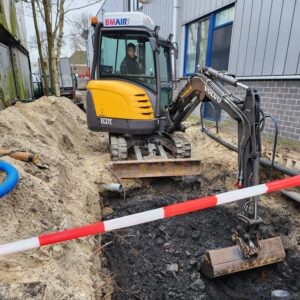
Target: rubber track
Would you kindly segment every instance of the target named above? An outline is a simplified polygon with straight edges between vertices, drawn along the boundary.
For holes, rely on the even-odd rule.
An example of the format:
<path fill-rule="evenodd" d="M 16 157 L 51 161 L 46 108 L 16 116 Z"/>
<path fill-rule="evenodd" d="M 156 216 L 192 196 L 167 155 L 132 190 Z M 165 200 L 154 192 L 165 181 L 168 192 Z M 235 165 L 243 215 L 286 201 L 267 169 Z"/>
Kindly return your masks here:
<path fill-rule="evenodd" d="M 125 138 L 121 136 L 110 136 L 110 148 L 112 162 L 113 161 L 123 160 L 127 159 L 127 144 Z"/>
<path fill-rule="evenodd" d="M 172 141 L 173 141 L 176 148 L 176 152 L 175 154 L 176 158 L 190 158 L 191 156 L 191 146 L 187 139 L 181 134 L 180 133 L 176 133 L 172 135 L 171 134 Z"/>

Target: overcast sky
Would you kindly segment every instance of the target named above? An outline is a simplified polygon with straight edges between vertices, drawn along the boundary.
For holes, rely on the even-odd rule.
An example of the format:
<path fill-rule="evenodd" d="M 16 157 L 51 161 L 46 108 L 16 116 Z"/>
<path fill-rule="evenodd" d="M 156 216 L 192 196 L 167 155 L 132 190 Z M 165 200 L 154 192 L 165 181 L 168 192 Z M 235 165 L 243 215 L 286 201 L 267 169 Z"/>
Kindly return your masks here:
<path fill-rule="evenodd" d="M 70 12 L 66 14 L 66 18 L 64 28 L 64 35 L 67 37 L 71 33 L 73 24 L 72 25 L 72 20 L 76 20 L 83 14 L 87 14 L 93 17 L 97 13 L 100 7 L 103 0 L 99 0 L 99 2 L 93 5 L 83 8 L 79 10 L 70 11 Z M 27 39 L 29 46 L 29 50 L 30 54 L 31 62 L 34 63 L 38 60 L 38 51 L 32 47 L 32 43 L 35 36 L 35 33 L 33 21 L 32 14 L 31 10 L 27 4 L 24 4 L 24 9 L 25 19 L 26 25 Z M 66 0 L 66 7 L 74 8 L 83 6 L 87 3 L 93 3 L 98 0 Z M 65 41 L 66 45 L 63 45 L 61 57 L 65 56 L 69 57 L 74 51 L 72 44 L 70 40 L 66 39 Z M 39 26 L 41 29 L 43 25 L 43 21 L 39 15 Z"/>

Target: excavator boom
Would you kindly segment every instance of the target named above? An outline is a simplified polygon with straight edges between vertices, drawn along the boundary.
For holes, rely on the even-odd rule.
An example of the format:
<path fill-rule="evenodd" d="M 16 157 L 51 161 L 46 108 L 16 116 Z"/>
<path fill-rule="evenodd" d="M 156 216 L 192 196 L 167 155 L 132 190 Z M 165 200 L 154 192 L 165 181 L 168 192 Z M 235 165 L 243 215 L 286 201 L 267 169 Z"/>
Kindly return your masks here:
<path fill-rule="evenodd" d="M 173 102 L 169 105 L 168 112 L 169 125 L 166 129 L 168 134 L 181 129 L 182 123 L 190 114 L 200 102 L 212 102 L 223 110 L 227 112 L 230 117 L 237 121 L 238 127 L 238 188 L 247 187 L 259 184 L 259 160 L 261 152 L 260 125 L 260 98 L 256 91 L 243 84 L 240 83 L 233 77 L 210 68 L 202 68 L 198 73 L 191 77 Z M 285 252 L 280 237 L 272 238 L 263 240 L 259 240 L 259 226 L 262 220 L 258 215 L 258 197 L 254 197 L 240 202 L 238 215 L 241 225 L 234 231 L 233 238 L 237 245 L 221 249 L 207 251 L 202 260 L 202 265 L 201 270 L 207 276 L 212 278 L 274 263 L 281 261 L 285 258 Z M 244 99 L 240 99 L 234 96 L 225 88 L 224 83 L 244 89 L 246 94 Z"/>

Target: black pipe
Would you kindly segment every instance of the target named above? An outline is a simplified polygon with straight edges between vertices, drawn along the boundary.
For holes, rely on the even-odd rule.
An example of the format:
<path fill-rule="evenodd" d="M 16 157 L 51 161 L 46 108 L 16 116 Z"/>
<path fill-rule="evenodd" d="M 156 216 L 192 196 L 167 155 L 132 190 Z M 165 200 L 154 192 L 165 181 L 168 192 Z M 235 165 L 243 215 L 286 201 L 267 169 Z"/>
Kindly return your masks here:
<path fill-rule="evenodd" d="M 238 152 L 238 148 L 230 143 L 229 143 L 218 137 L 210 131 L 205 128 L 203 128 L 202 131 L 203 132 L 216 141 L 229 149 L 233 151 Z M 274 169 L 287 175 L 292 176 L 300 175 L 300 171 L 298 170 L 291 169 L 281 165 L 274 163 L 273 166 Z M 272 162 L 269 160 L 264 158 L 260 158 L 260 164 L 266 167 L 270 167 L 269 168 L 272 166 Z"/>
<path fill-rule="evenodd" d="M 100 21 L 96 26 L 94 30 L 93 50 L 93 57 L 91 75 L 91 79 L 94 80 L 96 79 L 96 71 L 99 54 L 99 45 L 100 35 L 100 31 L 103 26 L 103 25 Z M 100 66 L 99 64 L 98 69 Z"/>
<path fill-rule="evenodd" d="M 271 119 L 273 123 L 275 128 L 275 132 L 274 141 L 272 157 L 270 171 L 270 181 L 272 181 L 272 172 L 275 160 L 275 156 L 276 152 L 277 142 L 279 131 L 278 125 L 276 120 L 270 115 L 264 115 L 262 121 L 261 119 L 260 123 L 265 121 L 266 118 L 270 118 Z"/>
<path fill-rule="evenodd" d="M 282 190 L 281 193 L 287 197 L 295 201 L 300 204 L 300 194 L 296 192 L 292 191 L 290 191 Z"/>

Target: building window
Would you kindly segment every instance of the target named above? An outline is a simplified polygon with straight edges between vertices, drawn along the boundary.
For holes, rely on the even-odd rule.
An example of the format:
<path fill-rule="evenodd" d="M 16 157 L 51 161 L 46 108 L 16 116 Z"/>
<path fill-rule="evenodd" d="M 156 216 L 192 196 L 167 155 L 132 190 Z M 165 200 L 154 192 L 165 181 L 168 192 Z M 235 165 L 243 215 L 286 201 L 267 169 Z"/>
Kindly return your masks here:
<path fill-rule="evenodd" d="M 221 11 L 220 12 L 216 14 L 215 26 L 219 26 L 223 25 L 227 23 L 233 22 L 235 11 L 235 7 L 233 6 L 231 7 Z"/>
<path fill-rule="evenodd" d="M 189 76 L 197 71 L 198 67 L 209 66 L 217 70 L 227 70 L 228 66 L 230 47 L 232 28 L 235 10 L 234 6 L 230 7 L 209 15 L 186 26 L 186 32 L 184 65 L 184 75 Z M 203 118 L 212 121 L 220 121 L 221 113 L 220 107 L 211 102 L 204 103 Z"/>
<path fill-rule="evenodd" d="M 212 36 L 212 41 L 211 46 L 209 66 L 217 70 L 227 70 L 228 66 L 230 47 L 233 20 L 234 16 L 234 6 L 220 12 L 215 15 L 214 25 Z"/>
<path fill-rule="evenodd" d="M 187 37 L 188 37 L 187 43 L 186 58 L 186 72 L 189 73 L 193 73 L 195 68 L 196 58 L 197 39 L 198 33 L 198 21 L 197 23 L 193 23 L 189 26 L 188 27 Z"/>
<path fill-rule="evenodd" d="M 184 64 L 184 76 L 188 76 L 196 72 L 199 67 L 206 66 L 210 66 L 218 70 L 227 70 L 228 66 L 232 26 L 234 17 L 235 7 L 232 6 L 212 14 L 209 16 L 191 23 L 186 26 L 186 32 Z"/>
<path fill-rule="evenodd" d="M 198 55 L 198 60 L 197 66 L 205 66 L 206 64 L 207 50 L 208 46 L 209 26 L 209 19 L 208 19 L 200 22 L 199 35 Z"/>

